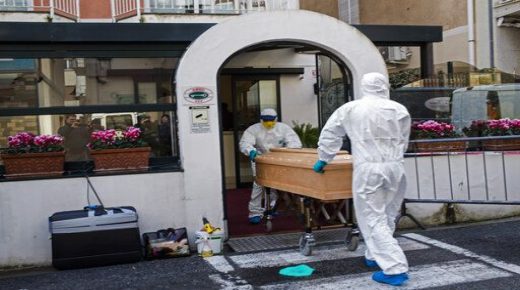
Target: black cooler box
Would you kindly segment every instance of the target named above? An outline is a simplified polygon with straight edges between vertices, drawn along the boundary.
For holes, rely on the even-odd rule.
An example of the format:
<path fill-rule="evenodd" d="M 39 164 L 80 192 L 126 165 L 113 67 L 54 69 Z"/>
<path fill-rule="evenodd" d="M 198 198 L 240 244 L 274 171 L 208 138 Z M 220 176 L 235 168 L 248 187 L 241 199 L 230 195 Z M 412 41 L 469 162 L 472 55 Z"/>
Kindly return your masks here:
<path fill-rule="evenodd" d="M 140 261 L 142 254 L 139 230 L 137 222 L 138 218 L 135 208 L 128 206 L 113 208 L 106 208 L 100 207 L 74 211 L 58 212 L 49 217 L 49 225 L 52 236 L 52 246 L 53 266 L 59 269 L 70 269 Z"/>

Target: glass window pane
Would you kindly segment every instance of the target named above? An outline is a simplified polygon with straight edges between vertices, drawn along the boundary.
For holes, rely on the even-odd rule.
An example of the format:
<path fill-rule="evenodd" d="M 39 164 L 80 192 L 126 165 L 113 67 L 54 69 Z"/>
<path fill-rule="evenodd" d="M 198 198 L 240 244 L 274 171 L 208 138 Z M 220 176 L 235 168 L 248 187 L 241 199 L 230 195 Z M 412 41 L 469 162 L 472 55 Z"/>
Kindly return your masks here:
<path fill-rule="evenodd" d="M 79 114 L 57 115 L 23 116 L 0 117 L 0 150 L 4 151 L 9 147 L 8 138 L 22 132 L 28 132 L 34 135 L 60 135 L 64 138 L 65 156 L 66 162 L 87 162 L 91 160 L 88 144 L 92 141 L 91 134 L 96 131 L 109 129 L 124 130 L 131 126 L 140 128 L 142 138 L 151 148 L 150 159 L 173 157 L 178 155 L 176 147 L 176 131 L 173 112 L 165 111 L 163 112 L 138 112 Z"/>
<path fill-rule="evenodd" d="M 127 104 L 144 104 L 173 103 L 172 75 L 177 59 L 171 58 L 66 58 L 58 59 L 0 59 L 0 107 L 41 107 Z"/>

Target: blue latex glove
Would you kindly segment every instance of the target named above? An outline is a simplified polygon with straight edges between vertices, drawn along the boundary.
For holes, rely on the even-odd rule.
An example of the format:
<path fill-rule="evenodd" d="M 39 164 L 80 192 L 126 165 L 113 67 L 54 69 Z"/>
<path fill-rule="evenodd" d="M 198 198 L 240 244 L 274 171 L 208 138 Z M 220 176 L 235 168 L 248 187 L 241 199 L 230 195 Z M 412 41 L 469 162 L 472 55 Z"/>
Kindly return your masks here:
<path fill-rule="evenodd" d="M 250 161 L 254 161 L 257 156 L 258 155 L 256 150 L 251 150 L 249 153 L 249 157 Z"/>
<path fill-rule="evenodd" d="M 324 168 L 327 164 L 327 162 L 320 160 L 319 160 L 314 164 L 313 169 L 314 171 L 318 173 L 324 173 Z"/>

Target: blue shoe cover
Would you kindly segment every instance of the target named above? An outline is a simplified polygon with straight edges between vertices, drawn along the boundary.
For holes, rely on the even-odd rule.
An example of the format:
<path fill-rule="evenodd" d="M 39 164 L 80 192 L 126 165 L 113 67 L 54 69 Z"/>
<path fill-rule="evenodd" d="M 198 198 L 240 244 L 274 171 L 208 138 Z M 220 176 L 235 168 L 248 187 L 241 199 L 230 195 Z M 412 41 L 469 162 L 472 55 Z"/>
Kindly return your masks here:
<path fill-rule="evenodd" d="M 378 267 L 378 265 L 375 260 L 366 259 L 365 257 L 364 263 L 367 267 L 372 268 Z"/>
<path fill-rule="evenodd" d="M 288 267 L 279 270 L 279 274 L 284 276 L 295 277 L 303 277 L 310 276 L 314 271 L 314 269 L 304 264 L 301 265 Z"/>
<path fill-rule="evenodd" d="M 249 217 L 249 223 L 252 224 L 259 224 L 261 221 L 262 217 L 260 216 L 251 216 L 253 217 Z"/>
<path fill-rule="evenodd" d="M 395 286 L 400 286 L 409 279 L 407 274 L 405 273 L 398 274 L 394 275 L 387 275 L 385 274 L 381 271 L 377 271 L 372 275 L 372 279 L 377 282 L 382 283 L 383 283 Z"/>

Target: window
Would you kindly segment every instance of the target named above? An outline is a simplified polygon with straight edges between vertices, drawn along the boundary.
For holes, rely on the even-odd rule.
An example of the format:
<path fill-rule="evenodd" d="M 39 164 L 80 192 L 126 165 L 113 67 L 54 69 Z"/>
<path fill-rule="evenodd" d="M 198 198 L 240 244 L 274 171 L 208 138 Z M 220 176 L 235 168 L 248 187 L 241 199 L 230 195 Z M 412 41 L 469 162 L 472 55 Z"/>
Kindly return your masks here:
<path fill-rule="evenodd" d="M 0 0 L 0 11 L 28 11 L 33 5 L 33 1 L 29 0 Z"/>
<path fill-rule="evenodd" d="M 0 59 L 0 117 L 0 149 L 8 147 L 8 137 L 22 131 L 30 132 L 37 135 L 44 134 L 57 134 L 64 135 L 66 151 L 66 169 L 69 174 L 79 167 L 89 171 L 92 166 L 87 146 L 92 131 L 108 129 L 123 130 L 131 126 L 140 128 L 145 140 L 151 148 L 150 159 L 150 170 L 169 169 L 177 166 L 178 157 L 175 106 L 175 96 L 172 79 L 177 58 L 38 58 L 36 59 Z M 72 135 L 68 134 L 72 127 L 77 128 Z"/>

